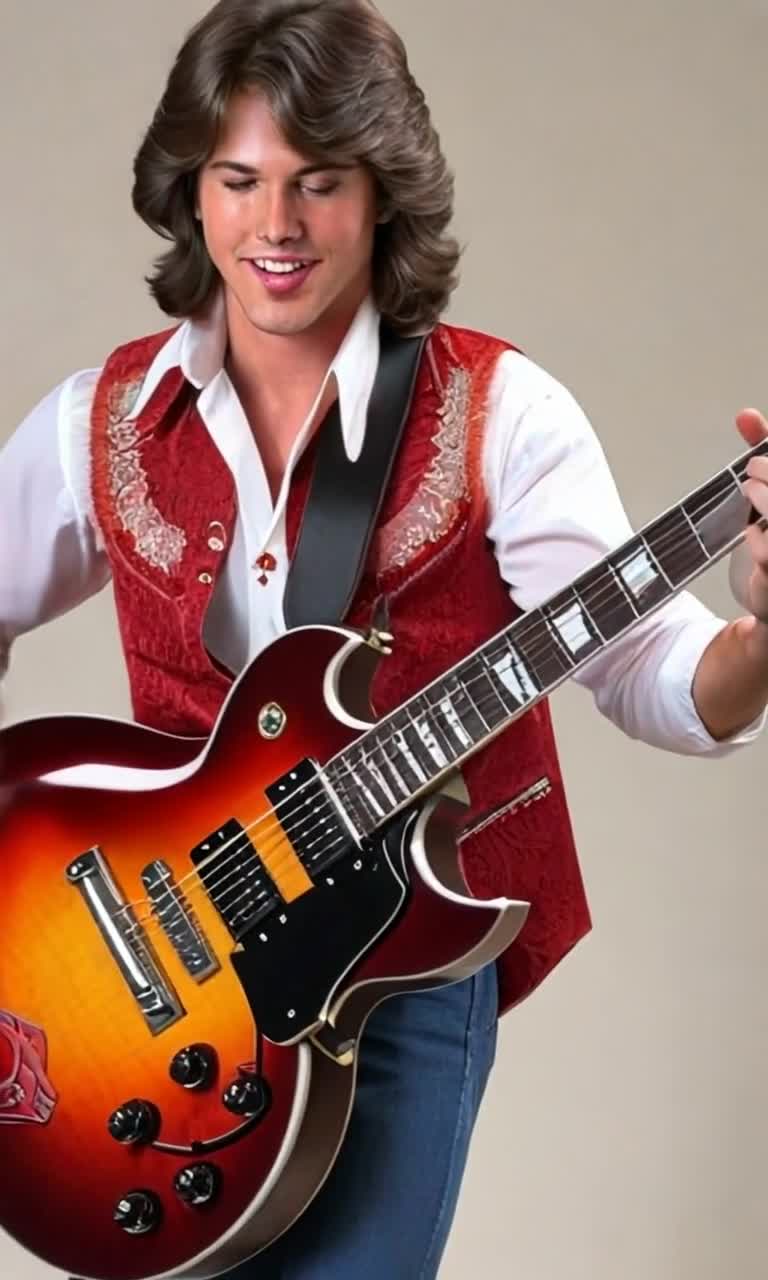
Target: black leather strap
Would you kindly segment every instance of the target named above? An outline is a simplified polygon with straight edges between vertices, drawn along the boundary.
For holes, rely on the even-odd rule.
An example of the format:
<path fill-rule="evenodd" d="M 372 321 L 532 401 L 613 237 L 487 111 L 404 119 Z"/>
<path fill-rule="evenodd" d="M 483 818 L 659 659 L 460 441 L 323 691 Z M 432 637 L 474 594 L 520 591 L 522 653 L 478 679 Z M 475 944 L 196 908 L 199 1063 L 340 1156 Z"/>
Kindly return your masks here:
<path fill-rule="evenodd" d="M 368 410 L 365 438 L 361 454 L 354 463 L 347 459 L 337 401 L 322 426 L 313 478 L 286 587 L 283 611 L 288 628 L 312 624 L 337 624 L 346 616 L 363 572 L 366 557 L 413 398 L 417 374 L 426 338 L 401 338 L 382 325 L 380 360 Z"/>

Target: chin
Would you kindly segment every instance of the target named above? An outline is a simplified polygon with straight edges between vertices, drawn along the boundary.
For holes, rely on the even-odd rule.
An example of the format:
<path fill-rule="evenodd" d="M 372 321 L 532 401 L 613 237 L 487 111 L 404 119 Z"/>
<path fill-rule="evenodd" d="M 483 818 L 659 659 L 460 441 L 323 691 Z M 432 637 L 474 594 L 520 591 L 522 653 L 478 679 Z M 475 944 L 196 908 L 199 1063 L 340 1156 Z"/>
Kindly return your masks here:
<path fill-rule="evenodd" d="M 258 309 L 254 309 L 248 316 L 249 321 L 253 327 L 264 333 L 276 336 L 294 336 L 305 332 L 312 327 L 316 321 L 316 317 L 312 317 L 270 315 L 266 315 Z"/>
<path fill-rule="evenodd" d="M 296 298 L 266 305 L 261 301 L 243 309 L 250 323 L 256 328 L 264 332 L 276 335 L 293 335 L 303 333 L 317 325 L 330 309 L 310 303 L 307 299 Z"/>

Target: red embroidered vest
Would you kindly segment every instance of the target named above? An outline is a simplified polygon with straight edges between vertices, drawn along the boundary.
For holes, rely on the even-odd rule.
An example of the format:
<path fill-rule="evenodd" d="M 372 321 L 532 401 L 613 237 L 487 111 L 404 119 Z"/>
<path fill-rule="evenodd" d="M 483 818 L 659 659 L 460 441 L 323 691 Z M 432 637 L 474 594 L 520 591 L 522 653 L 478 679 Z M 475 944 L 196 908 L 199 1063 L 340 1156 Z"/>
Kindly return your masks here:
<path fill-rule="evenodd" d="M 94 514 L 111 562 L 116 603 L 136 720 L 171 733 L 208 735 L 231 684 L 231 676 L 208 655 L 201 637 L 205 613 L 235 527 L 235 483 L 196 410 L 196 392 L 177 368 L 167 372 L 136 421 L 130 416 L 150 364 L 169 336 L 167 332 L 123 346 L 108 360 L 96 391 L 92 416 L 92 490 Z M 387 714 L 517 617 L 486 535 L 487 515 L 482 473 L 482 450 L 489 385 L 505 344 L 481 334 L 441 325 L 429 340 L 418 378 L 415 397 L 360 587 L 346 622 L 356 627 L 369 624 L 376 599 L 387 596 L 395 653 L 380 665 L 372 693 L 377 714 Z M 531 912 L 520 936 L 499 960 L 500 1008 L 506 1009 L 529 993 L 590 927 L 547 703 L 542 701 L 468 761 L 463 770 L 471 804 L 461 843 L 462 865 L 471 891 L 478 897 L 510 896 L 531 902 Z M 288 547 L 293 551 L 311 477 L 313 450 L 308 448 L 293 477 L 287 511 Z"/>

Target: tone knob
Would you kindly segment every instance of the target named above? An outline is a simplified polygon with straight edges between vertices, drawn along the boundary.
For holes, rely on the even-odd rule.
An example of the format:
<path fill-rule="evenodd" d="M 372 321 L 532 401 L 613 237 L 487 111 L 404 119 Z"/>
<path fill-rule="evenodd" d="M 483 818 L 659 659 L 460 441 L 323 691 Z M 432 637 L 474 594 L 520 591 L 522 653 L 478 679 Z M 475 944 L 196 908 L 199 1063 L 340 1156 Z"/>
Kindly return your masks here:
<path fill-rule="evenodd" d="M 240 1068 L 237 1079 L 228 1086 L 222 1097 L 223 1104 L 229 1111 L 238 1116 L 252 1118 L 259 1117 L 269 1109 L 272 1100 L 270 1087 L 265 1078 L 246 1068 Z"/>
<path fill-rule="evenodd" d="M 216 1052 L 210 1045 L 196 1044 L 183 1049 L 173 1058 L 170 1069 L 171 1078 L 178 1084 L 189 1090 L 202 1090 L 210 1086 L 216 1074 L 218 1063 Z"/>
<path fill-rule="evenodd" d="M 139 1145 L 151 1143 L 157 1135 L 160 1125 L 160 1113 L 152 1103 L 139 1099 L 135 1099 L 125 1103 L 113 1112 L 108 1123 L 109 1134 L 118 1142 L 127 1145 Z"/>
<path fill-rule="evenodd" d="M 158 1226 L 162 1219 L 162 1206 L 158 1197 L 151 1192 L 137 1189 L 127 1194 L 116 1205 L 113 1216 L 115 1223 L 128 1234 L 135 1235 L 147 1234 Z"/>
<path fill-rule="evenodd" d="M 185 1167 L 176 1176 L 174 1180 L 174 1190 L 181 1200 L 193 1207 L 202 1207 L 211 1203 L 215 1198 L 218 1192 L 220 1181 L 220 1173 L 216 1167 L 206 1162 Z"/>

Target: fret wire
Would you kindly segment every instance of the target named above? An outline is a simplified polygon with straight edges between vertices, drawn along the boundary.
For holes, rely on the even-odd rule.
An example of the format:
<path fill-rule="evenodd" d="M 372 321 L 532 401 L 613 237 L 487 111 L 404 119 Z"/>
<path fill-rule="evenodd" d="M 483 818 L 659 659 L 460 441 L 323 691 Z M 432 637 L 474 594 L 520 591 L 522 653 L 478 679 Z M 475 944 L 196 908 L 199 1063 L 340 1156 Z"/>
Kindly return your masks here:
<path fill-rule="evenodd" d="M 618 587 L 624 599 L 629 605 L 636 618 L 640 618 L 642 616 L 637 606 L 634 596 L 623 580 L 615 565 L 609 561 L 608 566 L 614 582 Z"/>
<path fill-rule="evenodd" d="M 561 645 L 553 640 L 549 624 L 543 609 L 538 607 L 531 615 L 526 615 L 512 627 L 512 640 L 521 653 L 524 660 L 530 664 L 538 681 L 545 686 L 555 682 L 548 679 L 545 665 L 550 661 L 554 662 L 559 674 L 570 672 L 571 667 L 562 654 Z M 546 638 L 546 642 L 534 652 L 529 651 L 527 647 L 528 641 L 534 642 Z M 531 623 L 532 618 L 538 619 L 533 625 L 523 626 Z M 518 629 L 521 635 L 515 634 Z"/>
<path fill-rule="evenodd" d="M 519 682 L 535 686 L 537 693 L 541 688 L 541 683 L 536 675 L 535 671 L 530 671 L 526 663 L 518 646 L 509 642 L 508 647 L 511 657 L 512 665 L 516 672 Z M 529 695 L 528 700 L 530 699 L 535 695 Z"/>
<path fill-rule="evenodd" d="M 710 563 L 722 553 L 744 529 L 750 515 L 750 503 L 735 477 L 733 468 L 727 468 L 706 487 L 708 502 L 705 510 L 691 511 L 689 517 L 695 520 L 697 533 L 703 546 L 706 563 Z M 689 501 L 686 508 L 693 506 Z"/>
<path fill-rule="evenodd" d="M 501 719 L 506 719 L 508 715 L 508 708 L 498 692 L 484 663 L 482 653 L 474 656 L 473 665 L 478 669 L 476 675 L 471 677 L 470 683 L 475 684 L 482 682 L 481 687 L 487 691 L 480 699 L 481 705 L 487 708 L 490 714 L 496 717 L 493 724 L 488 723 L 490 729 L 495 729 L 500 722 L 497 711 L 501 709 Z"/>
<path fill-rule="evenodd" d="M 607 639 L 598 623 L 595 619 L 590 609 L 587 605 L 580 592 L 577 585 L 573 588 L 576 599 L 586 615 L 588 621 L 595 631 L 599 639 L 605 644 Z"/>
<path fill-rule="evenodd" d="M 513 644 L 511 638 L 511 630 L 514 629 L 515 623 L 513 623 L 510 632 L 503 632 L 492 638 L 487 647 L 487 652 L 486 659 L 489 663 L 494 664 L 502 659 L 513 649 Z"/>
<path fill-rule="evenodd" d="M 436 771 L 436 764 L 428 747 L 424 740 L 410 706 L 406 706 L 404 710 L 407 721 L 407 727 L 409 734 L 408 740 L 412 751 L 428 780 Z"/>
<path fill-rule="evenodd" d="M 757 448 L 750 451 L 732 463 L 729 469 L 736 476 L 737 482 L 740 486 L 747 478 L 747 468 L 749 463 L 753 457 L 758 455 L 763 451 L 759 445 Z M 768 444 L 768 441 L 763 441 L 763 445 Z"/>
<path fill-rule="evenodd" d="M 405 710 L 406 723 L 404 734 L 412 752 L 425 776 L 425 781 L 429 781 L 438 771 L 433 757 L 426 744 L 409 706 Z"/>
<path fill-rule="evenodd" d="M 386 808 L 380 804 L 371 790 L 367 782 L 362 778 L 360 766 L 358 766 L 357 784 L 363 796 L 367 801 L 372 811 L 372 815 L 376 823 L 386 816 Z"/>
<path fill-rule="evenodd" d="M 378 766 L 381 772 L 386 773 L 393 778 L 394 786 L 393 790 L 400 790 L 404 793 L 399 799 L 413 794 L 417 787 L 413 786 L 413 782 L 408 782 L 405 771 L 407 764 L 402 755 L 398 753 L 397 765 L 387 749 L 387 742 L 380 741 L 380 736 L 377 736 L 374 750 L 378 752 Z M 415 782 L 419 781 L 414 774 Z M 392 737 L 387 741 L 392 743 Z"/>
<path fill-rule="evenodd" d="M 391 798 L 387 796 L 385 791 L 379 782 L 370 766 L 368 758 L 361 746 L 358 768 L 362 778 L 362 785 L 370 796 L 375 806 L 381 810 L 382 816 L 386 814 L 391 804 Z"/>
<path fill-rule="evenodd" d="M 518 704 L 513 693 L 507 688 L 500 675 L 490 661 L 487 655 L 480 653 L 480 659 L 485 665 L 486 669 L 485 673 L 486 677 L 492 684 L 497 681 L 500 688 L 497 692 L 497 696 L 503 707 L 506 715 L 517 708 Z M 510 649 L 510 658 L 514 669 L 514 651 Z M 508 701 L 514 705 L 508 705 Z"/>
<path fill-rule="evenodd" d="M 394 786 L 402 791 L 404 796 L 410 795 L 413 789 L 409 785 L 406 778 L 402 776 L 400 769 L 400 761 L 396 764 L 387 752 L 383 744 L 379 744 L 378 749 L 380 757 L 379 766 L 383 773 L 386 769 L 394 781 Z"/>
<path fill-rule="evenodd" d="M 429 760 L 430 768 L 433 775 L 440 772 L 452 762 L 452 757 L 446 753 L 438 740 L 432 718 L 429 714 L 414 705 L 410 712 L 410 718 Z"/>
<path fill-rule="evenodd" d="M 550 636 L 555 641 L 555 647 L 568 664 L 566 670 L 570 672 L 573 668 L 574 662 L 573 658 L 564 641 L 560 634 L 554 619 L 550 617 L 548 611 L 551 606 L 546 606 L 543 612 L 545 624 Z"/>
<path fill-rule="evenodd" d="M 543 616 L 539 623 L 539 630 L 515 641 L 532 668 L 537 679 L 543 687 L 547 686 L 569 669 L 558 646 L 554 643 Z"/>
<path fill-rule="evenodd" d="M 482 655 L 487 668 L 487 676 L 497 690 L 497 696 L 508 714 L 515 713 L 529 704 L 541 691 L 542 685 L 538 677 L 522 659 L 516 646 L 507 640 L 505 644 L 505 656 L 509 661 L 509 669 L 515 684 L 515 688 L 510 688 L 503 672 L 499 668 L 503 665 L 504 657 L 492 663 L 487 656 Z"/>
<path fill-rule="evenodd" d="M 412 717 L 417 723 L 422 725 L 425 731 L 424 737 L 429 739 L 433 746 L 425 745 L 430 756 L 433 760 L 433 767 L 441 771 L 448 764 L 454 763 L 456 756 L 454 746 L 447 737 L 438 715 L 433 714 L 434 709 L 422 700 L 418 700 L 414 705 L 414 713 Z M 435 758 L 437 752 L 445 763 L 440 763 Z"/>
<path fill-rule="evenodd" d="M 530 671 L 517 645 L 512 644 L 508 645 L 512 656 L 512 664 L 516 671 L 522 685 L 521 674 L 527 684 L 530 683 L 535 689 L 535 693 L 528 696 L 528 702 L 541 691 L 542 685 L 535 671 Z"/>
<path fill-rule="evenodd" d="M 702 551 L 699 540 L 689 518 L 683 508 L 680 506 L 654 525 L 654 543 L 658 548 L 655 553 L 658 560 L 665 566 L 668 577 L 676 588 L 686 579 L 693 569 L 702 563 Z M 706 553 L 703 554 L 703 563 L 707 563 Z"/>
<path fill-rule="evenodd" d="M 475 688 L 471 696 L 489 731 L 492 732 L 509 716 L 506 708 L 490 685 L 490 682 L 484 675 L 482 689 Z M 480 683 L 480 677 L 476 676 L 472 679 L 471 684 L 477 687 Z"/>
<path fill-rule="evenodd" d="M 641 534 L 639 537 L 643 547 L 649 555 L 653 565 L 656 567 L 671 593 L 675 589 L 657 555 L 653 550 L 649 542 L 647 537 Z"/>
<path fill-rule="evenodd" d="M 454 674 L 455 692 L 450 695 L 450 701 L 461 726 L 473 746 L 482 734 L 482 730 L 487 731 L 488 727 L 484 719 L 473 703 L 462 681 L 461 676 L 462 666 Z M 473 733 L 466 721 L 466 717 L 461 712 L 456 704 L 458 698 L 459 702 L 463 698 L 469 709 L 481 726 L 481 734 Z"/>
<path fill-rule="evenodd" d="M 459 742 L 462 756 L 466 753 L 467 747 L 472 745 L 474 740 L 464 724 L 463 720 L 455 704 L 458 688 L 451 693 L 447 680 L 443 685 L 442 695 L 437 705 L 438 709 L 444 714 L 450 728 Z"/>
<path fill-rule="evenodd" d="M 685 506 L 681 506 L 682 512 L 686 520 L 693 531 L 695 537 L 708 562 L 711 558 L 705 545 L 699 533 L 696 525 L 685 508 Z"/>
<path fill-rule="evenodd" d="M 465 695 L 473 707 L 486 730 L 490 731 L 493 727 L 487 721 L 472 695 L 469 693 L 468 682 L 464 682 L 462 687 Z"/>
<path fill-rule="evenodd" d="M 392 790 L 391 786 L 374 757 L 373 751 L 367 753 L 365 758 L 368 771 L 373 775 L 381 791 L 385 797 L 388 805 L 395 807 L 397 800 L 396 793 Z"/>
<path fill-rule="evenodd" d="M 347 776 L 340 775 L 338 781 L 333 784 L 337 791 L 343 790 L 345 807 L 351 813 L 361 835 L 367 834 L 369 830 L 375 829 L 376 824 L 370 825 L 374 815 L 366 810 L 367 806 L 364 802 L 364 798 L 357 787 L 354 773 L 344 753 L 337 758 L 337 763 L 345 769 Z M 351 795 L 348 788 L 350 779 L 354 789 Z"/>
<path fill-rule="evenodd" d="M 422 787 L 429 779 L 430 773 L 426 771 L 417 751 L 414 751 L 411 741 L 406 736 L 405 730 L 409 727 L 400 725 L 395 728 L 394 738 L 396 745 L 399 745 L 407 764 L 418 780 L 418 786 Z"/>
<path fill-rule="evenodd" d="M 419 714 L 432 718 L 432 728 L 436 737 L 441 743 L 442 749 L 451 763 L 455 763 L 459 756 L 455 742 L 450 739 L 440 716 L 432 714 L 434 709 L 427 702 L 423 696 L 418 699 L 421 704 Z"/>

